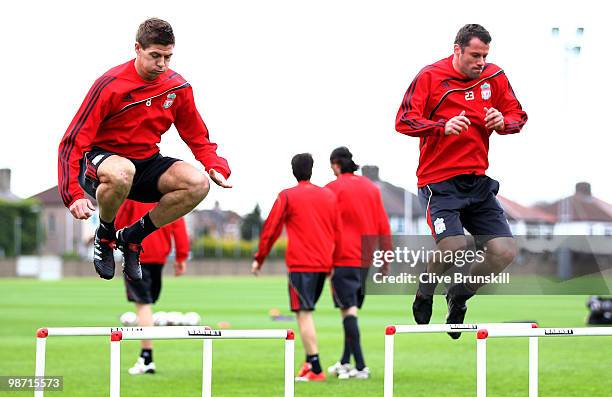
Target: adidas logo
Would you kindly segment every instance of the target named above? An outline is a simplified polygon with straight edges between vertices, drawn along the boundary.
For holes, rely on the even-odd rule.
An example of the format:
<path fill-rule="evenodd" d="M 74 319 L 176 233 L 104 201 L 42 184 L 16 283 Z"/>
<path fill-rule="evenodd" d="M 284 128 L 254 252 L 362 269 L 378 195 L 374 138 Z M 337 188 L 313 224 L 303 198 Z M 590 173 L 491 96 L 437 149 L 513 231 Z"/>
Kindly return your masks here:
<path fill-rule="evenodd" d="M 128 102 L 134 101 L 133 96 L 132 98 L 131 93 L 127 93 L 122 99 L 123 101 Z"/>

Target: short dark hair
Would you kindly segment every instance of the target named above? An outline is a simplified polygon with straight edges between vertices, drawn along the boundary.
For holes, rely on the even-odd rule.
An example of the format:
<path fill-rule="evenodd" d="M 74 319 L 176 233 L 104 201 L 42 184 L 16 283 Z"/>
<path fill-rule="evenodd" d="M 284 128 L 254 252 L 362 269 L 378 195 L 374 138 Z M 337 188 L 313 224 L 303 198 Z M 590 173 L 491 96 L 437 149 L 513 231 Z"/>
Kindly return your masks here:
<path fill-rule="evenodd" d="M 459 30 L 457 34 L 455 39 L 454 44 L 458 44 L 461 48 L 462 52 L 469 44 L 472 38 L 476 37 L 484 43 L 488 45 L 492 41 L 491 36 L 489 32 L 482 26 L 478 24 L 466 24 Z"/>
<path fill-rule="evenodd" d="M 311 153 L 301 153 L 297 154 L 293 157 L 291 162 L 293 174 L 298 181 L 307 181 L 311 179 L 312 173 L 313 164 L 314 162 Z"/>
<path fill-rule="evenodd" d="M 175 39 L 172 27 L 168 22 L 157 18 L 149 18 L 140 24 L 136 36 L 136 40 L 144 50 L 152 44 L 157 44 L 165 46 L 175 44 Z"/>
<path fill-rule="evenodd" d="M 330 156 L 330 162 L 333 164 L 338 164 L 340 167 L 342 173 L 352 173 L 358 170 L 359 166 L 352 160 L 352 154 L 347 147 L 342 146 L 337 148 L 333 150 Z"/>

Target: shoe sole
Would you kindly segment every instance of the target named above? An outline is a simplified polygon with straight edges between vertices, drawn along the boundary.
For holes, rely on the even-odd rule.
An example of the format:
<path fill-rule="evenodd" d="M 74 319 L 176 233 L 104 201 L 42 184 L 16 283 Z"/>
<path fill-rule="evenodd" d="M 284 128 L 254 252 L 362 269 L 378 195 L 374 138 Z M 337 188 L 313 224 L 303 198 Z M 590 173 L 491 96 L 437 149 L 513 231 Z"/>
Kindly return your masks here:
<path fill-rule="evenodd" d="M 113 266 L 104 266 L 102 267 L 98 265 L 97 266 L 95 260 L 93 263 L 95 271 L 99 276 L 99 277 L 104 279 L 109 280 L 113 278 L 115 274 L 115 267 L 113 263 Z"/>
<path fill-rule="evenodd" d="M 114 272 L 111 274 L 104 274 L 100 271 L 99 271 L 97 267 L 94 266 L 95 268 L 96 273 L 100 276 L 99 277 L 106 280 L 110 280 L 114 278 Z"/>
<path fill-rule="evenodd" d="M 456 320 L 450 321 L 449 322 L 449 317 L 451 317 L 450 303 L 452 300 L 452 298 L 449 298 L 447 294 L 446 301 L 447 299 L 447 306 L 449 307 L 449 311 L 447 315 L 446 322 L 448 324 L 463 324 L 467 310 L 467 306 L 464 304 L 465 309 L 461 315 L 461 318 Z M 450 332 L 446 333 L 453 339 L 456 340 L 460 338 L 462 334 L 461 332 Z"/>
<path fill-rule="evenodd" d="M 142 272 L 139 272 L 136 276 L 128 274 L 131 272 L 125 270 L 125 264 L 123 268 L 123 273 L 125 276 L 129 281 L 138 281 L 142 280 Z"/>

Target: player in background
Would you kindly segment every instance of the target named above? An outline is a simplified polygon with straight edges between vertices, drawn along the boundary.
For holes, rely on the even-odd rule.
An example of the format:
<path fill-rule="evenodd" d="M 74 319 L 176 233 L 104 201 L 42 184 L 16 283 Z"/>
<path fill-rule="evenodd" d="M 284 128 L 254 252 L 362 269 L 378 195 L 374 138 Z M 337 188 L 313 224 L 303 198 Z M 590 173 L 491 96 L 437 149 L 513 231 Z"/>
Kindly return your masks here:
<path fill-rule="evenodd" d="M 290 308 L 296 315 L 300 334 L 306 355 L 306 359 L 296 378 L 297 381 L 325 381 L 325 374 L 322 370 L 318 350 L 315 326 L 312 313 L 323 289 L 325 279 L 331 270 L 334 252 L 338 247 L 340 236 L 340 218 L 334 193 L 328 189 L 317 186 L 310 182 L 313 164 L 312 156 L 307 153 L 295 155 L 291 161 L 293 173 L 299 184 L 280 192 L 263 226 L 258 249 L 252 264 L 252 273 L 257 276 L 266 258 L 285 225 L 288 237 L 288 244 L 286 254 Z"/>
<path fill-rule="evenodd" d="M 363 239 L 376 239 L 380 249 L 391 250 L 389 222 L 378 187 L 366 177 L 355 175 L 359 167 L 352 159 L 352 154 L 347 147 L 340 147 L 333 150 L 330 156 L 331 168 L 337 179 L 326 185 L 336 196 L 342 221 L 342 239 L 340 250 L 336 250 L 334 258 L 334 266 L 331 280 L 334 304 L 341 312 L 344 331 L 344 349 L 340 360 L 328 369 L 329 373 L 336 375 L 340 379 L 366 379 L 370 377 L 370 370 L 366 365 L 361 345 L 357 314 L 364 303 L 366 283 L 372 256 L 370 252 L 363 252 L 364 248 L 373 244 L 362 244 Z M 351 354 L 356 362 L 354 369 L 350 364 Z"/>
<path fill-rule="evenodd" d="M 526 123 L 527 117 L 516 97 L 503 69 L 494 64 L 486 62 L 491 36 L 485 28 L 476 24 L 467 24 L 457 32 L 452 55 L 422 69 L 407 90 L 396 118 L 396 131 L 420 139 L 420 156 L 417 170 L 419 197 L 438 248 L 443 251 L 465 250 L 467 243 L 463 228 L 475 236 L 478 245 L 486 250 L 485 260 L 472 266 L 471 275 L 484 275 L 501 272 L 511 263 L 518 251 L 502 208 L 496 198 L 500 183 L 485 175 L 488 165 L 489 138 L 493 132 L 502 135 L 518 133 Z M 448 307 L 447 323 L 462 323 L 467 309 L 466 302 L 483 285 L 462 283 L 450 287 L 446 296 Z M 426 324 L 430 321 L 435 284 L 420 284 L 413 306 L 413 313 L 417 323 Z M 434 262 L 428 263 L 427 272 L 443 274 L 452 264 Z M 461 333 L 450 333 L 451 337 L 458 338 Z"/>
<path fill-rule="evenodd" d="M 210 178 L 221 187 L 231 188 L 225 179 L 231 174 L 227 161 L 216 154 L 217 145 L 210 141 L 208 131 L 196 108 L 191 85 L 180 75 L 168 68 L 174 49 L 175 39 L 170 23 L 152 17 L 138 27 L 135 46 L 135 58 L 111 69 L 96 80 L 60 142 L 58 156 L 58 189 L 64 203 L 76 219 L 88 219 L 95 208 L 84 192 L 96 198 L 99 207 L 100 225 L 94 237 L 94 268 L 103 279 L 111 279 L 116 271 L 113 253 L 115 246 L 122 251 L 124 259 L 124 274 L 133 281 L 142 278 L 139 256 L 143 239 L 157 229 L 178 219 L 190 211 L 205 198 L 209 190 L 209 182 L 206 175 L 189 164 L 174 158 L 161 156 L 158 146 L 162 135 L 174 124 L 183 140 L 206 169 Z M 116 233 L 114 224 L 118 208 L 128 198 L 138 202 L 159 203 L 139 219 Z"/>
<path fill-rule="evenodd" d="M 134 280 L 124 277 L 128 302 L 134 302 L 138 319 L 138 326 L 153 326 L 153 314 L 152 305 L 156 303 L 159 298 L 162 286 L 162 271 L 174 244 L 175 261 L 174 268 L 176 277 L 182 275 L 186 269 L 186 263 L 189 253 L 189 239 L 186 227 L 185 220 L 181 217 L 175 221 L 160 228 L 143 240 L 143 250 L 141 258 L 142 266 L 142 280 Z M 131 224 L 139 219 L 154 207 L 155 203 L 141 203 L 127 199 L 119 209 L 116 219 L 116 227 L 120 228 Z M 141 353 L 135 364 L 127 371 L 133 375 L 149 373 L 155 373 L 156 367 L 153 361 L 153 346 L 151 340 L 141 340 Z"/>

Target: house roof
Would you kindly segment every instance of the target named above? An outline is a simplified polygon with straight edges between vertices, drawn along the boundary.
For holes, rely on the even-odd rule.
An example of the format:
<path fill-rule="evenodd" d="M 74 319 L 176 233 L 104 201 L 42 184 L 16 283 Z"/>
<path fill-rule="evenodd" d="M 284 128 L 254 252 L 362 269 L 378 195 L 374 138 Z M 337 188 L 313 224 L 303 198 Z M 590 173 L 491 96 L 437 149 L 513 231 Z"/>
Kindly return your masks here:
<path fill-rule="evenodd" d="M 400 187 L 394 185 L 379 178 L 379 169 L 375 166 L 364 166 L 362 169 L 362 175 L 365 176 L 374 182 L 379 187 L 383 199 L 383 203 L 388 216 L 392 216 L 403 217 L 405 212 L 405 193 L 407 192 L 411 200 L 412 214 L 412 218 L 416 219 L 423 216 L 424 212 L 419 203 L 418 197 L 412 193 Z"/>
<path fill-rule="evenodd" d="M 505 212 L 507 217 L 511 220 L 521 220 L 527 222 L 556 223 L 556 216 L 546 212 L 536 207 L 527 207 L 500 195 L 497 196 L 497 197 Z"/>
<path fill-rule="evenodd" d="M 57 185 L 34 195 L 29 198 L 38 199 L 42 204 L 47 205 L 59 205 L 63 206 L 64 204 L 59 194 Z"/>
<path fill-rule="evenodd" d="M 240 215 L 235 212 L 230 210 L 212 209 L 207 209 L 203 210 L 196 210 L 192 213 L 199 222 L 207 221 L 211 221 L 217 223 L 239 222 L 243 219 Z"/>
<path fill-rule="evenodd" d="M 59 194 L 58 187 L 57 185 L 34 195 L 29 198 L 40 200 L 39 201 L 44 205 L 51 205 L 64 206 L 63 200 Z M 97 205 L 96 201 L 88 195 L 86 193 L 86 197 L 90 199 L 94 205 Z"/>
<path fill-rule="evenodd" d="M 585 182 L 576 183 L 576 189 L 575 194 L 549 204 L 541 204 L 537 206 L 542 210 L 557 217 L 559 221 L 580 221 L 603 222 L 612 222 L 612 204 L 606 202 L 591 195 L 590 184 Z"/>

